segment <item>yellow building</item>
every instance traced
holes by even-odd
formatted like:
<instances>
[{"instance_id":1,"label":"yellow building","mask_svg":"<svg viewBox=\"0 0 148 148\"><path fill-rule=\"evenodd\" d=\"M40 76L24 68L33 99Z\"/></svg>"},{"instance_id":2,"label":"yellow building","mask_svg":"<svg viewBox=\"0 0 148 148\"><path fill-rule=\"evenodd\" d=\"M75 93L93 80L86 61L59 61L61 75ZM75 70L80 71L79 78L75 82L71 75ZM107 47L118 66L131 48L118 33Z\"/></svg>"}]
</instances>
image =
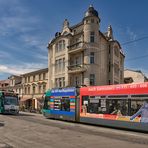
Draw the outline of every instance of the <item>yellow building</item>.
<instances>
[{"instance_id":1,"label":"yellow building","mask_svg":"<svg viewBox=\"0 0 148 148\"><path fill-rule=\"evenodd\" d=\"M43 104L43 96L45 92L47 89L47 80L48 72L48 68L44 68L46 69L42 69L28 73L23 74L22 77L23 93L21 100L21 105L27 109L28 111L28 109L35 110L40 110Z\"/></svg>"}]
</instances>

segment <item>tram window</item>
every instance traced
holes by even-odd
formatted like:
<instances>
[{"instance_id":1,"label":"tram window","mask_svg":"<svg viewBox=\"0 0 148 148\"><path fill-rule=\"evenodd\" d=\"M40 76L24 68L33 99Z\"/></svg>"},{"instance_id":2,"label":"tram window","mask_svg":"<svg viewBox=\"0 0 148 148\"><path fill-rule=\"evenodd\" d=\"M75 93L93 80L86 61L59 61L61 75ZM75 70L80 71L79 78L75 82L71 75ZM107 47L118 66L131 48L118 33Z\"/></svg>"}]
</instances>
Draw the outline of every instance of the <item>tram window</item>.
<instances>
[{"instance_id":1,"label":"tram window","mask_svg":"<svg viewBox=\"0 0 148 148\"><path fill-rule=\"evenodd\" d=\"M89 101L88 103L89 99L89 96L82 96L82 104L80 105L84 106L84 104L87 108L88 111L88 107Z\"/></svg>"},{"instance_id":2,"label":"tram window","mask_svg":"<svg viewBox=\"0 0 148 148\"><path fill-rule=\"evenodd\" d=\"M70 99L68 98L64 98L64 96L61 100L61 110L64 111L70 111Z\"/></svg>"},{"instance_id":3,"label":"tram window","mask_svg":"<svg viewBox=\"0 0 148 148\"><path fill-rule=\"evenodd\" d=\"M132 99L131 101L130 114L132 115L136 113L141 107L144 103L144 99L139 99L141 98L137 99Z\"/></svg>"},{"instance_id":4,"label":"tram window","mask_svg":"<svg viewBox=\"0 0 148 148\"><path fill-rule=\"evenodd\" d=\"M90 96L88 102L87 112L90 113L95 113L95 114L99 113L99 97L94 96Z\"/></svg>"},{"instance_id":5,"label":"tram window","mask_svg":"<svg viewBox=\"0 0 148 148\"><path fill-rule=\"evenodd\" d=\"M44 103L44 107L42 108L46 109L50 109L50 97L45 97Z\"/></svg>"},{"instance_id":6,"label":"tram window","mask_svg":"<svg viewBox=\"0 0 148 148\"><path fill-rule=\"evenodd\" d=\"M88 104L88 102L89 96L82 96L82 105L87 104Z\"/></svg>"},{"instance_id":7,"label":"tram window","mask_svg":"<svg viewBox=\"0 0 148 148\"><path fill-rule=\"evenodd\" d=\"M109 99L111 100L107 100L107 113L112 114L125 115L123 116L128 115L128 100L126 99Z\"/></svg>"}]
</instances>

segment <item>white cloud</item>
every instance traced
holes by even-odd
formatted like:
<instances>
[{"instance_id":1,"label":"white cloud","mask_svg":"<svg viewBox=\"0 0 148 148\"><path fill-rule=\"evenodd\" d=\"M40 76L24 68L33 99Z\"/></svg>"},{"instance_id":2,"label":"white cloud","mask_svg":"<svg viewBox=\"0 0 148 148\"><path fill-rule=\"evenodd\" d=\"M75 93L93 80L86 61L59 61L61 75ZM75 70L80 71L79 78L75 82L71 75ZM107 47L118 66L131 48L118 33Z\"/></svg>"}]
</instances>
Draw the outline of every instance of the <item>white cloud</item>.
<instances>
[{"instance_id":1,"label":"white cloud","mask_svg":"<svg viewBox=\"0 0 148 148\"><path fill-rule=\"evenodd\" d=\"M25 64L17 65L0 65L0 72L2 76L2 73L6 73L11 74L18 75L26 73L33 71L35 71L43 68L47 68L47 65L46 64L38 63L23 63Z\"/></svg>"}]
</instances>

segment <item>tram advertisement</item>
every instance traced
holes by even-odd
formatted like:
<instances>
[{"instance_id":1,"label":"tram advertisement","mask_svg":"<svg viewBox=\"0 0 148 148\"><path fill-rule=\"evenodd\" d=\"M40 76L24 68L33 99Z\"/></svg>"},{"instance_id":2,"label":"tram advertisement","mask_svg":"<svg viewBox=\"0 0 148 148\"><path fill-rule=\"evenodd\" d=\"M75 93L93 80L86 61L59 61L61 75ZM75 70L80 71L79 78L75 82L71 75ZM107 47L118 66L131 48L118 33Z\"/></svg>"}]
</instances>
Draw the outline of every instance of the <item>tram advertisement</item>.
<instances>
[{"instance_id":1,"label":"tram advertisement","mask_svg":"<svg viewBox=\"0 0 148 148\"><path fill-rule=\"evenodd\" d=\"M134 122L148 123L148 92L147 87L148 89L148 83L143 83L145 84L129 84L105 86L96 86L81 88L80 93L81 94L80 99L81 108L80 117L97 118L105 119L110 120L116 120Z\"/></svg>"}]
</instances>

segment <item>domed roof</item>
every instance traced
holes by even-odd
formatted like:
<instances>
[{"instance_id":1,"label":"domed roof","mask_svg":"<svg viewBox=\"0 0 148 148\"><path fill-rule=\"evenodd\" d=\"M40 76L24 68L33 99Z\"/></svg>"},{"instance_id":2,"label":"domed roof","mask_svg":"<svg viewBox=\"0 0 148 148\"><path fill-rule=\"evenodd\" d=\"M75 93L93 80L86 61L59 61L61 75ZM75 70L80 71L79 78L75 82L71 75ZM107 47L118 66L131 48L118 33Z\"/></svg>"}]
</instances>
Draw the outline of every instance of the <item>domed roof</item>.
<instances>
[{"instance_id":1,"label":"domed roof","mask_svg":"<svg viewBox=\"0 0 148 148\"><path fill-rule=\"evenodd\" d=\"M85 14L85 17L91 16L95 16L98 17L98 13L91 4Z\"/></svg>"}]
</instances>

